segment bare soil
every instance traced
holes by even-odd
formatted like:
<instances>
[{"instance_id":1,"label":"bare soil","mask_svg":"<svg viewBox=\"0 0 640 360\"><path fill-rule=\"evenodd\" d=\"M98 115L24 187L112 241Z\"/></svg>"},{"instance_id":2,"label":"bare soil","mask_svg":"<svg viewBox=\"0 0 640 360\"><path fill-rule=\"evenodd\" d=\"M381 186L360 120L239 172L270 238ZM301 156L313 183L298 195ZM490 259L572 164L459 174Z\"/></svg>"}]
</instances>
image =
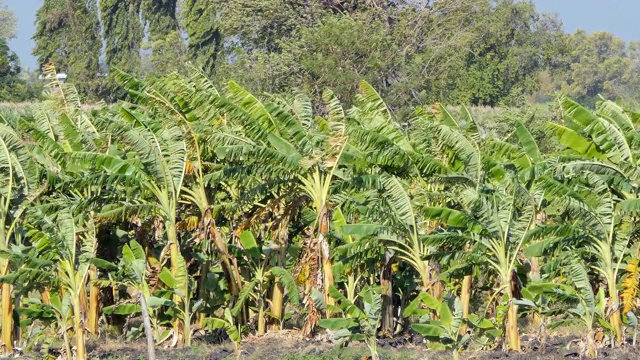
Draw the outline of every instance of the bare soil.
<instances>
[{"instance_id":1,"label":"bare soil","mask_svg":"<svg viewBox=\"0 0 640 360\"><path fill-rule=\"evenodd\" d=\"M241 345L241 358L247 360L368 360L368 349L362 344L352 343L345 347L341 347L327 340L327 336L321 335L313 339L305 339L296 331L281 331L280 333L267 335L262 337L248 337ZM489 351L462 352L460 358L470 360L515 359L521 360L536 359L546 360L559 359L580 359L581 344L580 339L575 336L558 336L550 337L543 344L535 338L524 335L522 343L524 349L523 353L505 352L498 349ZM424 346L421 338L415 338L410 335L404 335L396 338L380 340L378 350L382 360L443 360L453 358L449 352L434 352ZM158 359L185 360L233 360L238 358L233 346L229 341L215 344L211 338L199 337L192 347L175 349L158 347L156 354ZM89 359L122 360L141 360L147 357L146 349L144 341L126 342L114 338L91 340L88 345ZM598 349L598 359L640 359L640 347L626 346L612 349L607 347ZM26 359L41 359L46 354L29 354ZM51 353L49 358L55 359L57 354Z\"/></svg>"}]
</instances>

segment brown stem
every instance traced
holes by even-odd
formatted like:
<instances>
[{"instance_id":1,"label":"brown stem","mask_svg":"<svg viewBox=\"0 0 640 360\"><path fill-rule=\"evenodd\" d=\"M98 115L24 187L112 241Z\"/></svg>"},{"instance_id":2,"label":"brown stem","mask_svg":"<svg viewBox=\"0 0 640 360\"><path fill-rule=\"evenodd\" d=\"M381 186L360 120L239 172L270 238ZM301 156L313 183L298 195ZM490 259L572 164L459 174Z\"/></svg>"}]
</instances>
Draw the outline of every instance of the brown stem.
<instances>
[{"instance_id":1,"label":"brown stem","mask_svg":"<svg viewBox=\"0 0 640 360\"><path fill-rule=\"evenodd\" d=\"M42 288L41 286L40 292L42 300L42 303L45 305L49 305L51 304L50 299L50 293L48 288L44 286Z\"/></svg>"},{"instance_id":2,"label":"brown stem","mask_svg":"<svg viewBox=\"0 0 640 360\"><path fill-rule=\"evenodd\" d=\"M147 342L148 360L156 360L155 349L155 344L153 336L153 332L151 326L150 318L145 298L142 292L139 292L139 302L140 304Z\"/></svg>"},{"instance_id":3,"label":"brown stem","mask_svg":"<svg viewBox=\"0 0 640 360\"><path fill-rule=\"evenodd\" d=\"M508 337L509 349L514 351L521 352L521 347L519 334L517 320L518 322L518 306L513 303L513 299L510 299L509 302L508 314L507 325L507 335Z\"/></svg>"},{"instance_id":4,"label":"brown stem","mask_svg":"<svg viewBox=\"0 0 640 360\"><path fill-rule=\"evenodd\" d=\"M209 259L202 264L200 271L200 278L198 284L198 290L199 298L204 300L205 304L209 298L208 292L205 285L206 284L207 274L209 273L210 265ZM200 329L202 328L205 317L206 319L206 314L203 312L198 312L196 319L196 323Z\"/></svg>"},{"instance_id":5,"label":"brown stem","mask_svg":"<svg viewBox=\"0 0 640 360\"><path fill-rule=\"evenodd\" d=\"M97 280L97 272L96 267L92 265L89 270L90 287L89 304L89 310L87 320L87 326L89 330L93 336L97 336L98 332L98 320L99 298L99 288L94 281Z\"/></svg>"},{"instance_id":6,"label":"brown stem","mask_svg":"<svg viewBox=\"0 0 640 360\"><path fill-rule=\"evenodd\" d=\"M82 307L80 297L74 299L73 311L74 313L74 329L76 340L76 358L79 360L87 360L86 353L84 333L84 325L82 313ZM80 292L84 294L84 289Z\"/></svg>"},{"instance_id":7,"label":"brown stem","mask_svg":"<svg viewBox=\"0 0 640 360\"><path fill-rule=\"evenodd\" d=\"M175 228L175 224L169 223L168 221L166 231L167 229L169 251L170 255L171 268L171 272L174 278L177 278L178 272L178 264L179 252L176 229ZM182 325L180 320L177 316L173 319L172 324L174 334L175 344L180 336ZM179 295L175 293L173 295L173 301L176 305L181 306L182 301Z\"/></svg>"},{"instance_id":8,"label":"brown stem","mask_svg":"<svg viewBox=\"0 0 640 360\"><path fill-rule=\"evenodd\" d=\"M610 317L610 322L615 334L617 344L622 344L623 342L622 323L620 311L619 309L613 312Z\"/></svg>"},{"instance_id":9,"label":"brown stem","mask_svg":"<svg viewBox=\"0 0 640 360\"><path fill-rule=\"evenodd\" d=\"M381 329L383 335L392 336L394 331L393 325L394 321L393 316L393 302L391 262L387 262L382 268L380 274L380 283L382 290L381 296L382 298L382 306Z\"/></svg>"},{"instance_id":10,"label":"brown stem","mask_svg":"<svg viewBox=\"0 0 640 360\"><path fill-rule=\"evenodd\" d=\"M462 306L463 314L463 318L465 322L460 329L460 334L465 334L467 330L466 321L468 319L469 311L470 300L472 279L472 275L465 275L463 279L460 298Z\"/></svg>"},{"instance_id":11,"label":"brown stem","mask_svg":"<svg viewBox=\"0 0 640 360\"><path fill-rule=\"evenodd\" d=\"M2 286L2 340L5 346L4 350L6 355L10 355L13 351L13 305L11 295L11 284L7 283L3 283Z\"/></svg>"},{"instance_id":12,"label":"brown stem","mask_svg":"<svg viewBox=\"0 0 640 360\"><path fill-rule=\"evenodd\" d=\"M284 288L280 281L276 281L273 287L272 297L270 306L273 316L271 320L270 330L280 330L280 327L283 315L284 293ZM280 245L278 258L278 267L285 267L286 257L286 245L282 242L278 245Z\"/></svg>"}]
</instances>

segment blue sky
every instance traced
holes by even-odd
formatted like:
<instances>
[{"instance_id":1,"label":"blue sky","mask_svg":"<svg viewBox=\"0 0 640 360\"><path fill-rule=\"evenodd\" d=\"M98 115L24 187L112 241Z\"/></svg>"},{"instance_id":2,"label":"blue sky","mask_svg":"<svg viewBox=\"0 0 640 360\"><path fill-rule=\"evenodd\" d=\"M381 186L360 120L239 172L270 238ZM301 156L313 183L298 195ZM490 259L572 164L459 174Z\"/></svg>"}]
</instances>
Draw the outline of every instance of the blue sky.
<instances>
[{"instance_id":1,"label":"blue sky","mask_svg":"<svg viewBox=\"0 0 640 360\"><path fill-rule=\"evenodd\" d=\"M634 40L640 40L640 29L635 24L640 13L640 0L533 0L539 10L545 12L554 12L558 13L564 25L566 31L573 32L577 29L584 29L590 32L599 31L609 31L627 41ZM18 20L18 37L10 42L10 46L19 55L23 67L28 67L32 69L36 67L36 59L30 54L34 45L31 39L35 31L35 13L42 4L43 0L4 0L5 4L16 13Z\"/></svg>"}]
</instances>

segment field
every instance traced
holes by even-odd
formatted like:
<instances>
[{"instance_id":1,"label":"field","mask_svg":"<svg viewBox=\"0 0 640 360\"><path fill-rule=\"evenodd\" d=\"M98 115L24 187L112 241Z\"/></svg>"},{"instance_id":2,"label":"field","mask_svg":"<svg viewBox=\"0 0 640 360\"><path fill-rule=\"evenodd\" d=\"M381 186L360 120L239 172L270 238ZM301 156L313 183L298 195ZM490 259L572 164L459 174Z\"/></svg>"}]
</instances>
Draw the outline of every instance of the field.
<instances>
[{"instance_id":1,"label":"field","mask_svg":"<svg viewBox=\"0 0 640 360\"><path fill-rule=\"evenodd\" d=\"M298 331L284 331L276 334L270 334L260 338L250 337L243 344L241 351L241 358L247 360L360 360L369 358L367 347L354 344L344 347L334 344L324 336L313 339L301 338ZM573 335L557 335L548 337L543 344L534 336L523 336L524 353L520 354L497 350L462 353L460 358L467 360L511 359L516 360L554 360L580 358L581 345L580 340ZM380 360L447 360L451 359L451 353L428 350L425 346L421 337L404 336L380 341ZM237 356L231 343L213 344L205 339L195 339L193 346L188 349L158 349L158 359L195 360L236 360ZM114 360L136 360L146 357L146 348L143 342L124 343L117 338L108 338L104 340L88 342L89 359ZM613 349L607 348L600 349L598 359L636 360L639 348L626 346ZM25 358L40 359L40 355ZM563 329L564 333L569 329Z\"/></svg>"},{"instance_id":2,"label":"field","mask_svg":"<svg viewBox=\"0 0 640 360\"><path fill-rule=\"evenodd\" d=\"M411 119L398 119L373 86L363 81L349 106L327 90L319 101L301 93L293 97L257 96L232 81L219 90L202 74L141 80L120 72L117 79L129 93L129 100L114 104L83 105L73 85L56 83L47 101L0 111L0 261L2 353L65 359L232 359L428 359L629 358L636 350L629 346L638 329L638 292L640 288L640 187L640 138L636 129L640 114L611 101L601 101L593 111L566 97L535 108L448 107L440 103L415 109Z\"/></svg>"}]
</instances>

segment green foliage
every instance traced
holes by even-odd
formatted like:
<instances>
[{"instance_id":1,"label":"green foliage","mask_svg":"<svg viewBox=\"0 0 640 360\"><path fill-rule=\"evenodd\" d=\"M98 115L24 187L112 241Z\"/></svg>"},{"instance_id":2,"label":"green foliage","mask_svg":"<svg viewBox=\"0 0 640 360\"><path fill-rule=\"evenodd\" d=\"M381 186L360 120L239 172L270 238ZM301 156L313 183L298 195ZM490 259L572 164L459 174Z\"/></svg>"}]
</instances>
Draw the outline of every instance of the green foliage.
<instances>
[{"instance_id":1,"label":"green foliage","mask_svg":"<svg viewBox=\"0 0 640 360\"><path fill-rule=\"evenodd\" d=\"M141 59L140 52L144 35L143 30L143 25L140 19L141 5L142 0L99 0L100 22L103 30L105 47L104 53L106 66L109 76L102 96L112 100L121 97L122 93L117 92L118 88L115 83L113 74L116 69L127 72L135 73L139 73L141 68Z\"/></svg>"},{"instance_id":2,"label":"green foliage","mask_svg":"<svg viewBox=\"0 0 640 360\"><path fill-rule=\"evenodd\" d=\"M193 63L203 69L206 74L212 75L215 67L215 64L220 52L222 43L222 38L218 25L218 21L216 13L216 7L212 0L186 0L183 4L182 15L182 21L185 30L188 36L188 54Z\"/></svg>"},{"instance_id":3,"label":"green foliage","mask_svg":"<svg viewBox=\"0 0 640 360\"><path fill-rule=\"evenodd\" d=\"M638 43L626 44L612 34L601 32L589 35L582 31L571 34L563 33L560 21L553 15L537 12L534 2L507 0L395 1L332 1L232 0L224 2L209 0L107 0L93 1L46 0L38 12L35 53L41 65L52 60L78 87L81 95L113 101L124 96L113 82L113 76L103 77L115 68L140 76L169 74L175 71L186 75L189 61L220 85L234 79L255 93L293 93L302 90L318 98L327 87L350 106L361 80L369 81L386 98L391 108L410 118L413 107L442 101L479 105L503 105L522 106L528 103L549 101L559 91L592 106L598 95L637 97ZM5 10L6 18L3 22L5 37L12 35L13 24L10 12ZM102 68L98 62L102 54L105 60Z\"/></svg>"},{"instance_id":4,"label":"green foliage","mask_svg":"<svg viewBox=\"0 0 640 360\"><path fill-rule=\"evenodd\" d=\"M0 38L7 39L13 38L16 34L16 18L13 11L9 10L4 3L4 1L0 1Z\"/></svg>"},{"instance_id":5,"label":"green foliage","mask_svg":"<svg viewBox=\"0 0 640 360\"><path fill-rule=\"evenodd\" d=\"M319 321L319 326L327 329L334 330L333 336L335 340L342 342L347 341L364 341L370 350L372 359L378 359L376 334L380 320L382 308L382 299L378 288L366 287L357 295L362 299L362 307L359 307L341 294L335 287L330 287L330 296L337 301L337 309L344 314L345 318L335 318L323 319ZM318 301L323 301L321 297Z\"/></svg>"},{"instance_id":6,"label":"green foliage","mask_svg":"<svg viewBox=\"0 0 640 360\"><path fill-rule=\"evenodd\" d=\"M505 123L488 130L476 109L438 105L417 109L409 127L370 83L360 82L357 93L348 96L353 105L346 109L332 91L323 91L323 102L315 103L303 94L258 96L232 81L220 89L197 70L187 77L177 74L141 79L116 70L111 74L125 87L130 100L86 111L73 87L53 82L51 99L24 113L0 117L0 236L0 281L13 284L15 294L34 298L18 310L41 320L43 328L73 324L74 334L82 343L88 289L96 285L110 287L116 299L101 310L107 321L149 310L151 341L189 344L193 334L222 330L238 347L247 331L262 335L273 328L299 326L286 313L302 313L305 333L312 334L317 324L342 341L365 341L375 359L379 334L410 327L427 338L430 347L455 351L492 347L502 335L518 351L518 318L534 313L554 325L579 320L591 331L600 327L620 338L624 335L619 307L618 282L634 270L630 250L637 248L638 176L637 160L640 148L636 128L640 115L610 100L598 102L595 112L563 96L556 106L563 119L548 125L564 148L556 154L541 144L535 116L525 112L504 112ZM394 298L401 300L405 317L394 321ZM130 329L127 336L136 337L140 330Z\"/></svg>"},{"instance_id":7,"label":"green foliage","mask_svg":"<svg viewBox=\"0 0 640 360\"><path fill-rule=\"evenodd\" d=\"M101 32L96 1L52 0L46 0L36 13L36 32L33 37L36 44L33 53L38 59L38 63L42 66L48 63L53 63L59 71L67 74L69 80L75 84L82 95L95 99L99 91L101 80L98 76L101 71L99 62L102 46Z\"/></svg>"}]
</instances>

